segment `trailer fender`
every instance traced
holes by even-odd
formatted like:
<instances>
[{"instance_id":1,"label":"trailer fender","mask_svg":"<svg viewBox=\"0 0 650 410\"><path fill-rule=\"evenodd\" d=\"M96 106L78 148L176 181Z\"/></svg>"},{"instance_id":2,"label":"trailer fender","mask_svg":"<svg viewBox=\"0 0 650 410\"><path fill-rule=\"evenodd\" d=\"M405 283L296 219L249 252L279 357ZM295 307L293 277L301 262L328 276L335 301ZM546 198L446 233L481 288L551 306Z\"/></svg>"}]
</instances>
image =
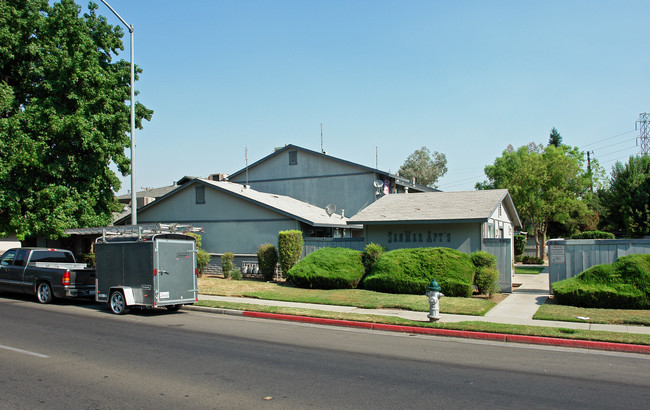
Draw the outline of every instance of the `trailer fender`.
<instances>
[{"instance_id":1,"label":"trailer fender","mask_svg":"<svg viewBox=\"0 0 650 410\"><path fill-rule=\"evenodd\" d=\"M135 297L134 299L133 289L130 287L112 287L110 290L109 294L116 290L119 290L123 292L127 306L133 306L135 303Z\"/></svg>"}]
</instances>

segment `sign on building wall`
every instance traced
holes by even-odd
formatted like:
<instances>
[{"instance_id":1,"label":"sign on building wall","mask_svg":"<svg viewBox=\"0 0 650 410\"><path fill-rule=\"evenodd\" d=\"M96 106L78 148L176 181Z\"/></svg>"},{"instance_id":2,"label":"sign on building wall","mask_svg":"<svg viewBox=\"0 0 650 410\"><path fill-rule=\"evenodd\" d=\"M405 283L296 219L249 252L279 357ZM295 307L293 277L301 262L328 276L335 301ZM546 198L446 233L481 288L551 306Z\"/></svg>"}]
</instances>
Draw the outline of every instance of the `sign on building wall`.
<instances>
[{"instance_id":1,"label":"sign on building wall","mask_svg":"<svg viewBox=\"0 0 650 410\"><path fill-rule=\"evenodd\" d=\"M430 230L423 232L416 232L407 230L397 232L389 231L387 234L388 244L397 243L450 243L452 240L452 232L434 232Z\"/></svg>"},{"instance_id":2,"label":"sign on building wall","mask_svg":"<svg viewBox=\"0 0 650 410\"><path fill-rule=\"evenodd\" d=\"M565 246L561 245L551 245L549 246L550 256L550 263L559 264L564 264L566 260L566 250Z\"/></svg>"}]
</instances>

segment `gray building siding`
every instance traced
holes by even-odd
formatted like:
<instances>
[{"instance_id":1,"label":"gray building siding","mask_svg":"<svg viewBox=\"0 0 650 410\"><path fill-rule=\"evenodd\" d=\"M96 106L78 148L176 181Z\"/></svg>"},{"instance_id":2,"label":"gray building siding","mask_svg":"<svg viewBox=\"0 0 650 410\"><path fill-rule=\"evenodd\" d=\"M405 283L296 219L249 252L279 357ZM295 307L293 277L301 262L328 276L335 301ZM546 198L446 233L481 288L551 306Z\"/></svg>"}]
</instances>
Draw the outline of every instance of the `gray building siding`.
<instances>
[{"instance_id":1,"label":"gray building siding","mask_svg":"<svg viewBox=\"0 0 650 410\"><path fill-rule=\"evenodd\" d=\"M202 236L202 246L208 253L217 253L232 252L238 254L255 254L259 245L268 242L276 245L278 232L282 230L300 229L300 222L269 209L256 205L244 200L213 189L205 188L205 204L196 204L195 185L189 187L158 203L153 207L142 210L138 215L139 223L155 223L159 222L168 223L190 223L204 228L205 232Z\"/></svg>"},{"instance_id":2,"label":"gray building siding","mask_svg":"<svg viewBox=\"0 0 650 410\"><path fill-rule=\"evenodd\" d=\"M447 224L398 224L364 225L364 231L366 242L380 244L390 250L405 248L434 247L445 247L455 249L465 253L470 253L481 248L481 223L469 223Z\"/></svg>"},{"instance_id":3,"label":"gray building siding","mask_svg":"<svg viewBox=\"0 0 650 410\"><path fill-rule=\"evenodd\" d=\"M248 185L258 191L274 193L291 197L323 208L330 203L336 205L338 214L344 208L346 217L352 215L374 201L376 189L372 184L378 177L374 172L305 151L299 150L289 150L270 157L248 170ZM230 181L246 184L246 171L233 177ZM293 151L296 155L296 161L295 165L290 165L290 155Z\"/></svg>"}]
</instances>

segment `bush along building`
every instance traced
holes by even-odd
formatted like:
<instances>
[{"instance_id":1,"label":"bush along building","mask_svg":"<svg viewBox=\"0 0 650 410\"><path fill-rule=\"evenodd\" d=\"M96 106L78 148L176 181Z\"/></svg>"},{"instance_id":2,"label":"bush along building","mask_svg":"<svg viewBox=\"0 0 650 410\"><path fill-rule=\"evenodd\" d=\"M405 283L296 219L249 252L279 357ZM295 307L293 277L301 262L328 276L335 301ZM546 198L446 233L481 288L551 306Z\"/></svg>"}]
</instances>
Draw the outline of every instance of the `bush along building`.
<instances>
[{"instance_id":1,"label":"bush along building","mask_svg":"<svg viewBox=\"0 0 650 410\"><path fill-rule=\"evenodd\" d=\"M240 266L243 262L256 264L256 253L260 245L266 243L276 244L279 230L300 230L305 238L351 238L361 236L361 226L347 224L347 218L339 214L328 213L327 210L287 196L256 191L248 186L226 181L217 181L199 178L192 179L186 178L183 184L157 200L139 209L138 218L140 224L171 223L198 226L203 228L202 245L205 250L213 255L211 265L219 264L220 256L229 251L236 255L235 265ZM125 216L114 224L119 225L127 224L131 216Z\"/></svg>"},{"instance_id":2,"label":"bush along building","mask_svg":"<svg viewBox=\"0 0 650 410\"><path fill-rule=\"evenodd\" d=\"M522 226L508 190L483 190L477 191L421 193L412 195L386 195L348 219L348 223L363 225L363 233L366 243L375 243L385 246L388 251L403 248L444 247L454 249L467 253L482 250L497 256L497 263L500 274L499 285L502 292L510 292L512 288L512 281L514 257L514 232Z\"/></svg>"}]
</instances>

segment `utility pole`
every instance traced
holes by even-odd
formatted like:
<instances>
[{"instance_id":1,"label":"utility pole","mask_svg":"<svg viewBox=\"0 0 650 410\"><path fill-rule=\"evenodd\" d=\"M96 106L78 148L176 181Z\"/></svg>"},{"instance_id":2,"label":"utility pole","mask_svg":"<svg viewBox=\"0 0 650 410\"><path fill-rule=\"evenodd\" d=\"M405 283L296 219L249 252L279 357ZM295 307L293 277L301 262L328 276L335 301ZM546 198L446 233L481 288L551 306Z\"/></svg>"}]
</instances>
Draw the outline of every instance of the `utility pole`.
<instances>
[{"instance_id":1,"label":"utility pole","mask_svg":"<svg viewBox=\"0 0 650 410\"><path fill-rule=\"evenodd\" d=\"M635 129L637 129L637 123L640 127L639 130L638 142L637 143L640 147L640 155L650 155L650 113L640 113L638 119L635 124Z\"/></svg>"},{"instance_id":2,"label":"utility pole","mask_svg":"<svg viewBox=\"0 0 650 410\"><path fill-rule=\"evenodd\" d=\"M135 162L135 111L134 88L134 26L129 24L108 4L106 0L101 0L127 28L130 34L130 124L131 146L131 225L137 225L137 200L136 185Z\"/></svg>"},{"instance_id":3,"label":"utility pole","mask_svg":"<svg viewBox=\"0 0 650 410\"><path fill-rule=\"evenodd\" d=\"M587 151L587 174L589 174L589 186L591 190L591 192L594 192L594 178L592 174L591 176L591 153L594 151Z\"/></svg>"}]
</instances>

